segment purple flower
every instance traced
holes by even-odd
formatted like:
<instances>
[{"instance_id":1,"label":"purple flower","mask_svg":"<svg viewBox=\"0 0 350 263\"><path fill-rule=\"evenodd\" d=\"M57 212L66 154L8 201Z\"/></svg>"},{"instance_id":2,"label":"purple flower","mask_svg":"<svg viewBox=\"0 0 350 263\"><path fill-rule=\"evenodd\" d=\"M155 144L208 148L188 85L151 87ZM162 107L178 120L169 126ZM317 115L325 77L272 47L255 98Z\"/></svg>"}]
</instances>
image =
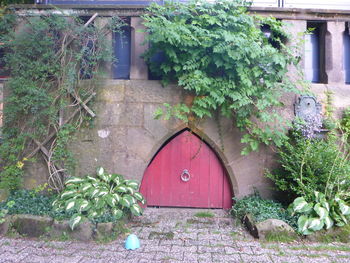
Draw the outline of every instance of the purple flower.
<instances>
[{"instance_id":1,"label":"purple flower","mask_svg":"<svg viewBox=\"0 0 350 263\"><path fill-rule=\"evenodd\" d=\"M302 135L303 136L308 139L312 139L316 137L319 132L321 131L322 125L322 118L321 114L318 114L314 115L308 115L303 118L301 122L296 122L295 125L296 130L300 131Z\"/></svg>"}]
</instances>

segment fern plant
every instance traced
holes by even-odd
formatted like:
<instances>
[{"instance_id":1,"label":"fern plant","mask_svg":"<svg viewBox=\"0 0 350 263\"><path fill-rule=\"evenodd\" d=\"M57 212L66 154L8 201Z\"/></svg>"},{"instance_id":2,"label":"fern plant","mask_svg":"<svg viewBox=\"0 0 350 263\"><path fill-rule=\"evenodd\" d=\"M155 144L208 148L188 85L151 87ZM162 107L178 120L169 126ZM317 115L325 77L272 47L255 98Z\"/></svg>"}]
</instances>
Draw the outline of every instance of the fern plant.
<instances>
[{"instance_id":1,"label":"fern plant","mask_svg":"<svg viewBox=\"0 0 350 263\"><path fill-rule=\"evenodd\" d=\"M55 211L60 212L64 211L70 213L74 212L70 219L70 226L72 230L85 218L86 219L93 220L105 214L111 214L117 220L129 213L139 217L142 213L142 209L138 202L145 204L145 200L141 193L138 192L139 185L136 181L124 179L122 175L105 173L104 169L102 167L97 169L97 177L88 176L84 178L72 177L65 182L65 189L52 204Z\"/></svg>"}]
</instances>

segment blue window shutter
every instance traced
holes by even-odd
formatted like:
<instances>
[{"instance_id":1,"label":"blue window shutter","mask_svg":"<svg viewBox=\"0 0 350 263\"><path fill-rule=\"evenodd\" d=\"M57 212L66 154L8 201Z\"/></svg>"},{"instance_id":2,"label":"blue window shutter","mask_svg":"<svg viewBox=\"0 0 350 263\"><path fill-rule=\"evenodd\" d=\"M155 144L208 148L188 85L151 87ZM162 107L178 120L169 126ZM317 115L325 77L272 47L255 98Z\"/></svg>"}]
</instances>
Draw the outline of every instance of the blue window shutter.
<instances>
[{"instance_id":1,"label":"blue window shutter","mask_svg":"<svg viewBox=\"0 0 350 263\"><path fill-rule=\"evenodd\" d=\"M114 33L114 55L116 59L116 62L114 62L113 67L113 71L114 79L130 79L130 75L131 53L131 28L130 26L126 26L121 29L121 32L118 32Z\"/></svg>"}]
</instances>

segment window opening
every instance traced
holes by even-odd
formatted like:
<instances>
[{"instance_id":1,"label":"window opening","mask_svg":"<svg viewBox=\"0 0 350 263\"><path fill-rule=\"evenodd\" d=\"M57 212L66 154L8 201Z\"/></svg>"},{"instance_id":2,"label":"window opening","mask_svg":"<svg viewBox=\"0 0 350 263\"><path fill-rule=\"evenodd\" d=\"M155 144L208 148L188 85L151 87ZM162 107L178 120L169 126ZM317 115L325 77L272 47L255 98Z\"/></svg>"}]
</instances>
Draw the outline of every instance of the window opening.
<instances>
[{"instance_id":1,"label":"window opening","mask_svg":"<svg viewBox=\"0 0 350 263\"><path fill-rule=\"evenodd\" d=\"M3 44L4 43L0 43L0 79L3 79L8 77L8 73L5 70L5 63L4 59L5 53L4 49L2 48Z\"/></svg>"},{"instance_id":2,"label":"window opening","mask_svg":"<svg viewBox=\"0 0 350 263\"><path fill-rule=\"evenodd\" d=\"M122 27L120 32L115 32L113 37L114 41L114 55L116 60L113 64L113 73L114 79L130 79L131 52L131 35L130 18L126 19L127 26Z\"/></svg>"},{"instance_id":3,"label":"window opening","mask_svg":"<svg viewBox=\"0 0 350 263\"><path fill-rule=\"evenodd\" d=\"M152 56L151 61L153 63L155 63L159 65L163 63L165 60L165 55L163 51L158 51ZM150 65L148 65L148 75L149 80L160 80L162 79L161 74L157 73L152 71Z\"/></svg>"},{"instance_id":4,"label":"window opening","mask_svg":"<svg viewBox=\"0 0 350 263\"><path fill-rule=\"evenodd\" d=\"M325 46L325 40L326 24L321 22L307 22L307 28L310 33L305 36L305 78L313 83L326 83L325 64L325 52L324 54Z\"/></svg>"}]
</instances>

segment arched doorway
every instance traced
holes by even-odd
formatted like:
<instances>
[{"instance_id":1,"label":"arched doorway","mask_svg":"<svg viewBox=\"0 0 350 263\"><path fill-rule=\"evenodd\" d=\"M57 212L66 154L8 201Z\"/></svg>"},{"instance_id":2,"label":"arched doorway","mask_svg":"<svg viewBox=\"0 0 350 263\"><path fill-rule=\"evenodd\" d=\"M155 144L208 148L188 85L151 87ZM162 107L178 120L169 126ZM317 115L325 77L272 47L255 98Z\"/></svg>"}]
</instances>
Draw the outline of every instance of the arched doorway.
<instances>
[{"instance_id":1,"label":"arched doorway","mask_svg":"<svg viewBox=\"0 0 350 263\"><path fill-rule=\"evenodd\" d=\"M210 208L231 208L232 204L232 193L230 184L228 177L224 168L214 151L204 142L194 134L188 130L184 130L164 145L156 155L145 171L141 185L140 192L145 196L148 206L181 207Z\"/></svg>"}]
</instances>

